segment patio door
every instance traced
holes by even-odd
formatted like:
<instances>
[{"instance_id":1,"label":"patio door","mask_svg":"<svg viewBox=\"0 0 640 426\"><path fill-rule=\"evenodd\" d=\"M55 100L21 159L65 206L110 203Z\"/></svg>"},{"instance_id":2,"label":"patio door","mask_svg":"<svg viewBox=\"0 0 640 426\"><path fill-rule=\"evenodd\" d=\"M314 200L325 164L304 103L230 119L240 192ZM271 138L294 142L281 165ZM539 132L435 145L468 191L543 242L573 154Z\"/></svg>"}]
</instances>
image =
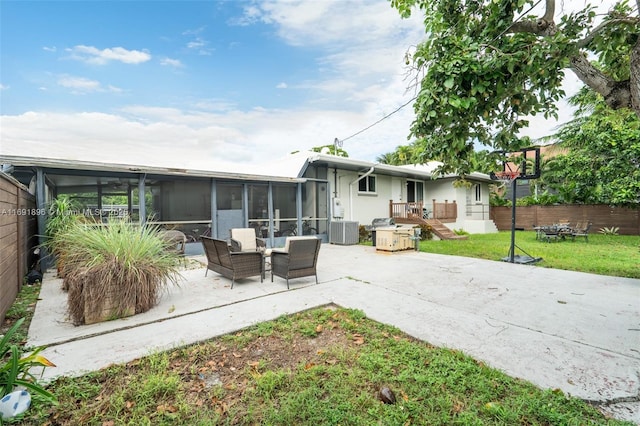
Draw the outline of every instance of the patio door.
<instances>
[{"instance_id":1,"label":"patio door","mask_svg":"<svg viewBox=\"0 0 640 426\"><path fill-rule=\"evenodd\" d=\"M224 239L230 238L230 229L235 228L241 228L245 227L243 209L242 184L217 184L217 229L218 233L217 238Z\"/></svg>"},{"instance_id":2,"label":"patio door","mask_svg":"<svg viewBox=\"0 0 640 426\"><path fill-rule=\"evenodd\" d=\"M421 181L407 180L407 202L411 203L416 202L424 202L424 183Z\"/></svg>"}]
</instances>

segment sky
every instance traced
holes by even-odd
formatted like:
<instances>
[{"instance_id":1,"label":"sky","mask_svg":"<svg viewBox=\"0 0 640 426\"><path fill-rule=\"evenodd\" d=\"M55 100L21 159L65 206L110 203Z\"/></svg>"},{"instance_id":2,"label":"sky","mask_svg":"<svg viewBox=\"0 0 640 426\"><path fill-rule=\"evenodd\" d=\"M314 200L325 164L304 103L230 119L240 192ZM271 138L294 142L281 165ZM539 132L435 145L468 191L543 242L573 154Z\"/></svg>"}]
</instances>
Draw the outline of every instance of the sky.
<instances>
[{"instance_id":1,"label":"sky","mask_svg":"<svg viewBox=\"0 0 640 426\"><path fill-rule=\"evenodd\" d=\"M416 96L404 56L426 37L420 13L403 20L387 0L195 1L146 0L64 1L0 0L0 154L50 157L78 160L226 170L248 164L264 165L289 153L330 144L338 137L351 158L370 161L406 142L414 115L412 104L399 108ZM558 123L533 121L528 134L535 138L550 133ZM575 79L567 79L569 93L580 87ZM570 118L570 111L563 109L560 122Z\"/></svg>"}]
</instances>

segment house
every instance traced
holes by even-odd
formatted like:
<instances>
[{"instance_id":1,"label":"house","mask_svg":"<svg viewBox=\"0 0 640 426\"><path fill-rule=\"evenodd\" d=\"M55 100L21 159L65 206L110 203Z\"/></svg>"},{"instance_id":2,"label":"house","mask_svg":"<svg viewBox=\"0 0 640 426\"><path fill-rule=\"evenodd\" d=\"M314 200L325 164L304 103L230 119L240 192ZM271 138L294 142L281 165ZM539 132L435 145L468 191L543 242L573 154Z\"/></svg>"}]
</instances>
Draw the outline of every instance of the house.
<instances>
[{"instance_id":1,"label":"house","mask_svg":"<svg viewBox=\"0 0 640 426\"><path fill-rule=\"evenodd\" d=\"M391 166L320 153L300 152L278 161L231 170L195 170L152 165L111 164L98 162L36 157L0 156L3 169L29 188L36 197L37 211L45 212L49 202L59 195L69 194L78 202L80 213L105 222L109 217L125 215L140 222L181 230L194 242L202 233L227 240L230 228L251 226L273 246L283 245L286 235L312 232L328 242L331 222L344 220L370 225L374 218L394 217L397 223L424 223L425 217L434 224L440 223L450 230L461 228L472 233L497 232L489 216L489 185L492 181L487 175L473 174L467 177L470 186L454 186L455 176L433 179L432 169L424 166ZM45 235L46 213L37 217L39 235Z\"/></svg>"},{"instance_id":2,"label":"house","mask_svg":"<svg viewBox=\"0 0 640 426\"><path fill-rule=\"evenodd\" d=\"M394 217L397 223L407 223L416 224L429 222L433 225L441 221L449 230L462 229L471 233L498 232L489 216L489 185L493 183L489 176L481 173L474 173L466 177L468 185L458 186L454 184L459 178L455 175L434 178L434 170L438 164L432 163L426 165L392 166L330 155L313 153L309 155L305 154L307 165L298 176L306 178L321 178L327 181L330 187L331 219L355 221L367 225L372 223L373 219L383 217Z\"/></svg>"}]
</instances>

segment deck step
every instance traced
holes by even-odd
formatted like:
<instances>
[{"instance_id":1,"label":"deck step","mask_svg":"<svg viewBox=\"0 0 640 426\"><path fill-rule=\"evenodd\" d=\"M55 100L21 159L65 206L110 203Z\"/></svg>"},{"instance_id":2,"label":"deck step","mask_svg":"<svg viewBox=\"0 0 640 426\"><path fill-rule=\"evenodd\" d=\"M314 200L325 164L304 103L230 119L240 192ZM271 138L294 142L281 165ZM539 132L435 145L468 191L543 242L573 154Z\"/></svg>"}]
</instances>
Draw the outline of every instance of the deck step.
<instances>
[{"instance_id":1,"label":"deck step","mask_svg":"<svg viewBox=\"0 0 640 426\"><path fill-rule=\"evenodd\" d=\"M429 225L431 228L433 233L441 239L444 240L464 240L468 239L468 235L458 235L450 229L437 219L406 218L394 218L397 223L401 223L419 225Z\"/></svg>"}]
</instances>

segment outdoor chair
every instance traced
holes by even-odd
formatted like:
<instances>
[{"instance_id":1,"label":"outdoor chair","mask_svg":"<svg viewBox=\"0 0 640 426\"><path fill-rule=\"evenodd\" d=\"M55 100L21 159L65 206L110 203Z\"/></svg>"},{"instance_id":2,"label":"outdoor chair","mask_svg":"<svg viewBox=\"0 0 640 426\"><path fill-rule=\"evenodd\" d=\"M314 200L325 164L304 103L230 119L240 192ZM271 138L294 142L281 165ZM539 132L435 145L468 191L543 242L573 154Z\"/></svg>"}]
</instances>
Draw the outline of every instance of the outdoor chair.
<instances>
[{"instance_id":1,"label":"outdoor chair","mask_svg":"<svg viewBox=\"0 0 640 426\"><path fill-rule=\"evenodd\" d=\"M257 229L253 228L234 228L230 230L230 243L232 252L259 252L262 254L265 265L262 270L267 270L270 262L267 260L271 255L271 249L266 248L266 244L265 240L256 236Z\"/></svg>"},{"instance_id":2,"label":"outdoor chair","mask_svg":"<svg viewBox=\"0 0 640 426\"><path fill-rule=\"evenodd\" d=\"M232 290L236 279L246 278L259 275L262 283L264 275L264 265L262 253L256 251L250 252L232 252L226 241L222 240L214 239L210 237L202 236L201 239L207 259L207 268L205 272L206 277L209 269L216 272L231 280L231 288Z\"/></svg>"},{"instance_id":3,"label":"outdoor chair","mask_svg":"<svg viewBox=\"0 0 640 426\"><path fill-rule=\"evenodd\" d=\"M289 279L311 276L315 276L316 284L318 283L317 273L316 269L321 240L312 236L297 236L293 237L287 237L284 248L271 250L271 279L273 283L273 275L286 279L287 283L287 288L289 289Z\"/></svg>"},{"instance_id":4,"label":"outdoor chair","mask_svg":"<svg viewBox=\"0 0 640 426\"><path fill-rule=\"evenodd\" d=\"M161 237L171 245L172 250L175 250L178 254L183 255L185 254L187 238L185 234L181 231L177 230L167 230L165 231L161 231Z\"/></svg>"},{"instance_id":5,"label":"outdoor chair","mask_svg":"<svg viewBox=\"0 0 640 426\"><path fill-rule=\"evenodd\" d=\"M234 252L253 252L258 251L262 253L271 252L266 247L265 240L256 236L256 230L253 228L234 228L230 230L230 238L231 250Z\"/></svg>"},{"instance_id":6,"label":"outdoor chair","mask_svg":"<svg viewBox=\"0 0 640 426\"><path fill-rule=\"evenodd\" d=\"M588 242L588 236L592 223L589 223L584 226L581 229L577 227L572 231L570 235L572 239L574 242L576 237L581 237L585 238L585 242Z\"/></svg>"}]
</instances>

